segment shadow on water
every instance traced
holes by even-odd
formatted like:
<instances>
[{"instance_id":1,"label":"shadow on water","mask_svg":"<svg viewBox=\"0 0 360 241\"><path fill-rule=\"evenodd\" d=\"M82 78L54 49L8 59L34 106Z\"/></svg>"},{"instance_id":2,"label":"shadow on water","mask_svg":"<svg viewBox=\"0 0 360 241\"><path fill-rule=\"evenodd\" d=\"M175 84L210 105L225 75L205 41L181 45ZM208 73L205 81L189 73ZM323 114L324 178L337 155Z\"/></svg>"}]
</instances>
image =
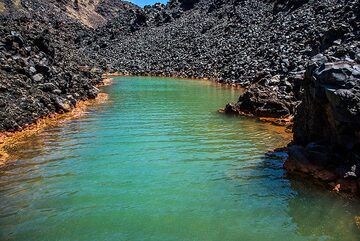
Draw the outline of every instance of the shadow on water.
<instances>
[{"instance_id":1,"label":"shadow on water","mask_svg":"<svg viewBox=\"0 0 360 241\"><path fill-rule=\"evenodd\" d=\"M313 183L313 181L299 177L286 175L286 171L282 168L284 159L286 158L286 153L278 153L278 155L270 156L264 155L255 171L258 175L262 175L271 179L271 176L277 176L281 173L278 181L269 186L265 178L263 185L269 188L269 192L286 193L286 205L284 205L287 214L296 226L296 232L303 237L308 237L314 240L349 241L357 241L360 237L360 231L356 225L354 217L360 215L360 204L358 199L350 199L339 195ZM275 183L279 186L274 186Z\"/></svg>"},{"instance_id":2,"label":"shadow on water","mask_svg":"<svg viewBox=\"0 0 360 241\"><path fill-rule=\"evenodd\" d=\"M289 201L289 214L298 226L298 232L304 235L310 236L316 233L331 237L335 240L340 240L344 241L349 240L359 240L360 235L360 231L356 226L354 217L360 215L360 208L359 201L347 199L329 191L324 191L321 187L315 186L309 181L300 180L291 178L290 181L292 189L296 190L297 194L294 198Z\"/></svg>"}]
</instances>

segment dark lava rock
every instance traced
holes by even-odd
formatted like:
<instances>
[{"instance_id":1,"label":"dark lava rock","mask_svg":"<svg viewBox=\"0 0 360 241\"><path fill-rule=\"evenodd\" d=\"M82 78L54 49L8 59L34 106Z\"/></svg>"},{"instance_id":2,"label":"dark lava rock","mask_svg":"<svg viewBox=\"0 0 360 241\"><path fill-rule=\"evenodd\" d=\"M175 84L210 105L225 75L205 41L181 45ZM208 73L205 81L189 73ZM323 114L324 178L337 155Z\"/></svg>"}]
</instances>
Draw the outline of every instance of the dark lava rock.
<instances>
[{"instance_id":1,"label":"dark lava rock","mask_svg":"<svg viewBox=\"0 0 360 241\"><path fill-rule=\"evenodd\" d=\"M358 167L360 166L360 64L353 61L347 61L327 62L323 59L315 58L306 71L303 83L303 97L294 119L294 144L306 147L297 152L289 152L289 159L284 166L289 170L308 173L317 178L313 171L308 170L309 166L316 166L316 170L322 170L336 174L336 182L340 184L335 188L359 194L359 189L356 184L360 178ZM299 155L306 156L306 163L300 160Z\"/></svg>"},{"instance_id":2,"label":"dark lava rock","mask_svg":"<svg viewBox=\"0 0 360 241\"><path fill-rule=\"evenodd\" d=\"M360 64L353 62L348 62L340 61L339 62L315 64L310 65L305 75L304 84L304 96L295 118L294 133L294 139L296 143L304 144L316 141L324 141L333 146L347 151L356 149L360 150L360 140L359 136L360 126Z\"/></svg>"},{"instance_id":3,"label":"dark lava rock","mask_svg":"<svg viewBox=\"0 0 360 241\"><path fill-rule=\"evenodd\" d=\"M69 111L75 105L77 100L84 100L88 98L95 98L97 93L94 89L95 85L101 81L101 72L94 72L81 70L80 66L94 65L92 60L85 56L75 41L80 33L88 32L91 36L92 30L87 28L77 20L69 16L61 7L70 3L66 2L34 0L24 0L15 5L10 1L4 2L5 11L0 12L0 100L0 132L19 130L25 126L34 122L39 118L56 112L61 113ZM73 99L66 99L70 94Z\"/></svg>"},{"instance_id":4,"label":"dark lava rock","mask_svg":"<svg viewBox=\"0 0 360 241\"><path fill-rule=\"evenodd\" d=\"M54 101L55 107L56 107L56 111L60 113L64 112L68 112L70 111L72 107L69 102L68 100L67 102L67 100L60 97L56 97Z\"/></svg>"},{"instance_id":5,"label":"dark lava rock","mask_svg":"<svg viewBox=\"0 0 360 241\"><path fill-rule=\"evenodd\" d=\"M279 76L266 76L261 79L256 83L249 87L240 97L238 103L230 108L229 107L225 108L225 112L228 113L237 112L241 114L252 115L259 117L285 118L289 116L294 114L296 104L298 101L294 95L294 91L293 84L286 79L281 80Z\"/></svg>"},{"instance_id":6,"label":"dark lava rock","mask_svg":"<svg viewBox=\"0 0 360 241\"><path fill-rule=\"evenodd\" d=\"M231 84L238 84L247 88L247 92L240 98L237 107L242 111L256 116L281 117L294 114L296 107L301 99L301 91L299 77L304 71L308 61L316 55L321 54L330 61L350 59L357 60L359 51L359 1L331 0L324 1L290 0L200 0L192 1L174 0L166 4L156 4L116 18L105 26L98 29L91 41L83 45L85 52L91 59L95 59L104 68L111 71L134 75L172 76L194 78L208 78ZM267 81L278 75L281 82L272 84L259 82L259 74L267 72ZM143 16L140 25L136 19L139 14Z\"/></svg>"}]
</instances>

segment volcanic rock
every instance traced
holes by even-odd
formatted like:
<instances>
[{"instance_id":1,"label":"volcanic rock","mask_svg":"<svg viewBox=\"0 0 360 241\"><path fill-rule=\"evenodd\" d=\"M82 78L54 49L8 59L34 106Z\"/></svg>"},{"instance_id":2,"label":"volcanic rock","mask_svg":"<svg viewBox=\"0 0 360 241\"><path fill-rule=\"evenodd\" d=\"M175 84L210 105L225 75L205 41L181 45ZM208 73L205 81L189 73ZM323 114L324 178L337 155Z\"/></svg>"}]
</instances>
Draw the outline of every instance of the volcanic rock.
<instances>
[{"instance_id":1,"label":"volcanic rock","mask_svg":"<svg viewBox=\"0 0 360 241\"><path fill-rule=\"evenodd\" d=\"M307 167L315 165L319 169L333 173L336 177L338 183L341 183L341 189L352 193L359 194L359 190L357 184L360 177L358 167L360 167L360 94L359 90L360 82L360 65L353 61L325 62L315 58L306 71L303 86L304 89L303 98L295 116L294 125L294 144L307 147L300 149L297 153L289 151L289 158L284 167L291 172L298 171L307 173L314 176L314 172ZM297 157L306 155L306 162ZM296 147L289 147L290 150Z\"/></svg>"}]
</instances>

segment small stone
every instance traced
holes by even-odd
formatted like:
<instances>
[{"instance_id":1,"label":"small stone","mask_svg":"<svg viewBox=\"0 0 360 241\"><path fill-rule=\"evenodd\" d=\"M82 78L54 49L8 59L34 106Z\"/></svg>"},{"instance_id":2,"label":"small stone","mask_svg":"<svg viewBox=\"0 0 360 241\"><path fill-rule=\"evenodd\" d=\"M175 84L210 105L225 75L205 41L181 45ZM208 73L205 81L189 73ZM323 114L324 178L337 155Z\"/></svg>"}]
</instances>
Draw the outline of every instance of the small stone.
<instances>
[{"instance_id":1,"label":"small stone","mask_svg":"<svg viewBox=\"0 0 360 241\"><path fill-rule=\"evenodd\" d=\"M342 39L338 39L333 42L333 43L337 45L340 45L342 41L340 40Z\"/></svg>"},{"instance_id":2,"label":"small stone","mask_svg":"<svg viewBox=\"0 0 360 241\"><path fill-rule=\"evenodd\" d=\"M37 74L33 76L32 75L32 79L36 82L41 82L43 79L43 75L39 73L40 74Z\"/></svg>"},{"instance_id":3,"label":"small stone","mask_svg":"<svg viewBox=\"0 0 360 241\"><path fill-rule=\"evenodd\" d=\"M346 178L350 177L355 178L357 177L356 172L356 167L358 166L354 165L351 167L351 170L345 174L344 178Z\"/></svg>"},{"instance_id":4,"label":"small stone","mask_svg":"<svg viewBox=\"0 0 360 241\"><path fill-rule=\"evenodd\" d=\"M333 187L333 191L338 192L340 192L341 186L341 184L336 184L334 188Z\"/></svg>"},{"instance_id":5,"label":"small stone","mask_svg":"<svg viewBox=\"0 0 360 241\"><path fill-rule=\"evenodd\" d=\"M13 38L13 40L21 46L23 46L25 41L24 40L20 33L19 32L11 31L11 35Z\"/></svg>"},{"instance_id":6,"label":"small stone","mask_svg":"<svg viewBox=\"0 0 360 241\"><path fill-rule=\"evenodd\" d=\"M59 95L63 92L59 89L55 89L51 92L58 95Z\"/></svg>"},{"instance_id":7,"label":"small stone","mask_svg":"<svg viewBox=\"0 0 360 241\"><path fill-rule=\"evenodd\" d=\"M37 72L35 68L32 66L29 68L29 70L31 74L35 74Z\"/></svg>"},{"instance_id":8,"label":"small stone","mask_svg":"<svg viewBox=\"0 0 360 241\"><path fill-rule=\"evenodd\" d=\"M71 106L68 101L63 99L59 97L58 97L55 99L55 103L58 111L70 112L69 111L71 110Z\"/></svg>"}]
</instances>

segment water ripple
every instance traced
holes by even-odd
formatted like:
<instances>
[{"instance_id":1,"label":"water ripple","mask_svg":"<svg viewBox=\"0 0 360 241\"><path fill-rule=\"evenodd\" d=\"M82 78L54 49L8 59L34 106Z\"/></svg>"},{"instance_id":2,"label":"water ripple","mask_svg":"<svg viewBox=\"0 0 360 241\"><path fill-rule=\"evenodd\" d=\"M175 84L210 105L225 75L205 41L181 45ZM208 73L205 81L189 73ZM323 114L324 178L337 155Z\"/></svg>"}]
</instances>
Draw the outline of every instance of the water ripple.
<instances>
[{"instance_id":1,"label":"water ripple","mask_svg":"<svg viewBox=\"0 0 360 241\"><path fill-rule=\"evenodd\" d=\"M24 141L11 150L18 160L0 172L0 240L7 240L224 240L290 240L294 241L331 240L353 241L358 240L353 226L351 214L360 213L360 208L353 204L346 204L341 200L334 202L331 196L318 190L311 190L285 177L281 160L267 158L263 154L269 149L285 145L289 141L269 125L251 119L227 117L216 112L231 100L236 101L239 93L233 90L195 81L140 78L124 78L106 89L111 101L101 106L91 107L84 117L47 130Z\"/></svg>"}]
</instances>

